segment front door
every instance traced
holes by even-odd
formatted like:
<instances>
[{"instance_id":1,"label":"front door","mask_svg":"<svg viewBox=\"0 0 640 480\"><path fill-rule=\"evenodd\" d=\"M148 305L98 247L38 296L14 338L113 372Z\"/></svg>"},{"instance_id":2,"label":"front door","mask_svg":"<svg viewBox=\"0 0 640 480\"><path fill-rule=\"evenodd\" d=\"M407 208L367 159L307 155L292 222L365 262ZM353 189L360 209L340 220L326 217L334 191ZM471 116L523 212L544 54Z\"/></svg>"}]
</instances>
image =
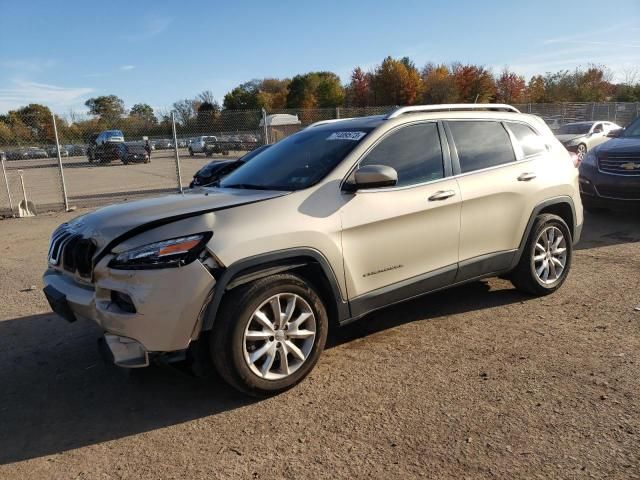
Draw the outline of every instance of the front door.
<instances>
[{"instance_id":1,"label":"front door","mask_svg":"<svg viewBox=\"0 0 640 480\"><path fill-rule=\"evenodd\" d=\"M354 316L377 307L407 298L452 281L457 268L461 199L456 179L446 176L439 130L436 122L424 122L403 126L390 132L369 151L359 165L388 165L398 172L397 186L357 191L341 210L342 240L347 290Z\"/></svg>"}]
</instances>

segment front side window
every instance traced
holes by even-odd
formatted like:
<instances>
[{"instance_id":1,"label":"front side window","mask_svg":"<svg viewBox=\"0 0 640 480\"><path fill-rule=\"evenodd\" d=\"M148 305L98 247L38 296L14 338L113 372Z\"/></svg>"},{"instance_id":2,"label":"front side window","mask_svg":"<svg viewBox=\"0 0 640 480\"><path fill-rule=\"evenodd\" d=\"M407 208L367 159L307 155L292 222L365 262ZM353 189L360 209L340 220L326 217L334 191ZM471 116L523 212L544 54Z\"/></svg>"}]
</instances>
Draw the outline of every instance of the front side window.
<instances>
[{"instance_id":1,"label":"front side window","mask_svg":"<svg viewBox=\"0 0 640 480\"><path fill-rule=\"evenodd\" d=\"M369 165L384 165L394 168L398 175L398 182L396 186L406 186L443 178L444 176L443 159L439 135L436 123L424 123L404 127L394 132L385 138L368 153L364 159L360 162L360 166Z\"/></svg>"},{"instance_id":2,"label":"front side window","mask_svg":"<svg viewBox=\"0 0 640 480\"><path fill-rule=\"evenodd\" d=\"M501 123L497 121L453 121L448 123L457 150L461 172L465 173L510 163L516 160L510 137Z\"/></svg>"},{"instance_id":3,"label":"front side window","mask_svg":"<svg viewBox=\"0 0 640 480\"><path fill-rule=\"evenodd\" d=\"M570 123L563 126L559 128L557 133L560 135L584 135L588 133L592 124L586 123Z\"/></svg>"},{"instance_id":4,"label":"front side window","mask_svg":"<svg viewBox=\"0 0 640 480\"><path fill-rule=\"evenodd\" d=\"M226 177L219 185L223 188L237 188L292 191L307 188L317 183L332 171L370 132L372 128L340 128L339 123L331 128L324 127L307 129L290 136L264 150Z\"/></svg>"},{"instance_id":5,"label":"front side window","mask_svg":"<svg viewBox=\"0 0 640 480\"><path fill-rule=\"evenodd\" d=\"M601 133L603 132L603 128L602 124L599 123L595 125L593 129L593 133Z\"/></svg>"},{"instance_id":6,"label":"front side window","mask_svg":"<svg viewBox=\"0 0 640 480\"><path fill-rule=\"evenodd\" d=\"M509 122L507 124L510 130L512 131L521 147L525 156L535 155L544 152L546 149L546 145L544 139L529 126L519 123L513 123Z\"/></svg>"}]
</instances>

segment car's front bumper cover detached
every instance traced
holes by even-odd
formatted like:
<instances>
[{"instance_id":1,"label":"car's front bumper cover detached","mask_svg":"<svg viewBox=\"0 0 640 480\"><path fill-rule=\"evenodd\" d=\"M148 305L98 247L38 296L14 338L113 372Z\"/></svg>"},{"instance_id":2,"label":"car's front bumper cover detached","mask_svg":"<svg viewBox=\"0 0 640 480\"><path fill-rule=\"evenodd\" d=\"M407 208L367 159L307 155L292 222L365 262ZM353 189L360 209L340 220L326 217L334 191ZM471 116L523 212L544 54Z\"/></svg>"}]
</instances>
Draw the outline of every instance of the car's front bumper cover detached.
<instances>
[{"instance_id":1,"label":"car's front bumper cover detached","mask_svg":"<svg viewBox=\"0 0 640 480\"><path fill-rule=\"evenodd\" d=\"M44 274L44 293L53 311L70 322L85 319L92 319L104 330L106 343L115 364L125 367L140 367L148 365L150 355L185 350L198 335L207 300L215 284L215 280L207 268L199 260L178 268L130 271L110 269L107 265L111 256L106 256L95 268L91 282L58 268L50 267Z\"/></svg>"}]
</instances>

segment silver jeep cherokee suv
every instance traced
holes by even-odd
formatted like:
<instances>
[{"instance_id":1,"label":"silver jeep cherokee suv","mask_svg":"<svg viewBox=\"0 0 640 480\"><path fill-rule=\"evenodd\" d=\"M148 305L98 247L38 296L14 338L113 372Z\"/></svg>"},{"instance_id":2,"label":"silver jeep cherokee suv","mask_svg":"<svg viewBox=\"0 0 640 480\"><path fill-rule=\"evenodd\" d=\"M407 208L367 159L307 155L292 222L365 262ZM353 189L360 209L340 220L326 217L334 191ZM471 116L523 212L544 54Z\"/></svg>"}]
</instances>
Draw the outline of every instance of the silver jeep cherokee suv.
<instances>
[{"instance_id":1,"label":"silver jeep cherokee suv","mask_svg":"<svg viewBox=\"0 0 640 480\"><path fill-rule=\"evenodd\" d=\"M218 372L231 386L253 395L267 395L288 389L309 374L323 349L330 324L345 324L377 309L447 287L495 275L508 276L519 290L536 295L550 294L564 283L571 265L573 245L579 240L583 218L577 172L568 153L540 117L522 114L508 105L420 105L400 108L388 115L320 122L273 145L221 181L218 187L106 207L59 226L51 238L44 290L53 310L67 319L87 318L99 323L115 363L127 367L147 366L151 356L167 360L184 359L204 345Z\"/></svg>"}]
</instances>

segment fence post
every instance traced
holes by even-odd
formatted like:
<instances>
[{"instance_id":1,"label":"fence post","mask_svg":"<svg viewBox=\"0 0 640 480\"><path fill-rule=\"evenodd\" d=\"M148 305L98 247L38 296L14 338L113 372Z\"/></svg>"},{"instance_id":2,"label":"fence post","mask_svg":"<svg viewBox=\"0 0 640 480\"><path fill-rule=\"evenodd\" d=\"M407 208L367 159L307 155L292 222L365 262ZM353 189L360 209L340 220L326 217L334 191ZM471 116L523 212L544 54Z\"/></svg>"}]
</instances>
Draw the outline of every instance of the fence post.
<instances>
[{"instance_id":1,"label":"fence post","mask_svg":"<svg viewBox=\"0 0 640 480\"><path fill-rule=\"evenodd\" d=\"M61 180L63 197L65 211L69 211L69 207L66 186L64 175L61 153L56 121L54 112L52 116L54 131L59 169L59 171Z\"/></svg>"},{"instance_id":2,"label":"fence post","mask_svg":"<svg viewBox=\"0 0 640 480\"><path fill-rule=\"evenodd\" d=\"M263 139L263 144L268 146L269 142L270 144L269 139L266 109L262 107L262 113L263 127L264 131L263 134L264 138Z\"/></svg>"},{"instance_id":3,"label":"fence post","mask_svg":"<svg viewBox=\"0 0 640 480\"><path fill-rule=\"evenodd\" d=\"M340 113L340 107L336 107L335 117L336 119L340 119L341 118Z\"/></svg>"},{"instance_id":4,"label":"fence post","mask_svg":"<svg viewBox=\"0 0 640 480\"><path fill-rule=\"evenodd\" d=\"M2 170L6 187L9 204L10 209L12 218L14 216L13 209L13 205L11 195L10 188L6 171L5 166L5 155L4 153L0 153L0 161L2 168Z\"/></svg>"},{"instance_id":5,"label":"fence post","mask_svg":"<svg viewBox=\"0 0 640 480\"><path fill-rule=\"evenodd\" d=\"M176 131L175 116L175 112L171 112L172 134L173 134L174 148L175 161L178 186L178 192L183 193L181 174L180 159L178 149L177 135Z\"/></svg>"}]
</instances>

